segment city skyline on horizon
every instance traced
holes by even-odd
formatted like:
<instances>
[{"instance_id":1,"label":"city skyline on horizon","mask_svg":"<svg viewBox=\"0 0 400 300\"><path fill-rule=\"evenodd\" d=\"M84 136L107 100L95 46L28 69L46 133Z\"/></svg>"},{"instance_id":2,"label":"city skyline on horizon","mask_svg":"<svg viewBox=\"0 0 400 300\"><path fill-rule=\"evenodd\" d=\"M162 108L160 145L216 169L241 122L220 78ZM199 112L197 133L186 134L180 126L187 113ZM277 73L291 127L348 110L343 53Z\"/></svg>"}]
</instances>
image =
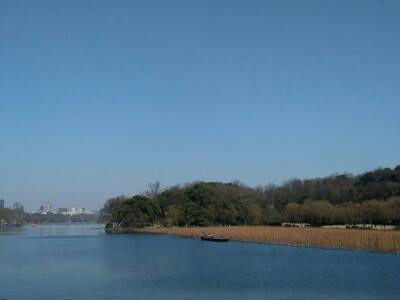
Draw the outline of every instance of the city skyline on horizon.
<instances>
[{"instance_id":1,"label":"city skyline on horizon","mask_svg":"<svg viewBox=\"0 0 400 300\"><path fill-rule=\"evenodd\" d=\"M101 209L88 209L85 207L81 207L77 205L67 206L63 206L57 207L52 205L50 201L48 201L44 204L39 206L39 208L35 210L36 209L26 209L23 202L19 201L14 201L9 203L12 204L8 206L6 205L7 201L4 199L0 199L0 203L4 204L1 207L5 208L14 209L15 205L18 204L23 207L24 212L29 213L34 212L38 212L45 207L47 203L50 203L52 208L50 211L54 212L60 209L66 209L71 208L71 211L75 210L92 211L98 211Z\"/></svg>"}]
</instances>

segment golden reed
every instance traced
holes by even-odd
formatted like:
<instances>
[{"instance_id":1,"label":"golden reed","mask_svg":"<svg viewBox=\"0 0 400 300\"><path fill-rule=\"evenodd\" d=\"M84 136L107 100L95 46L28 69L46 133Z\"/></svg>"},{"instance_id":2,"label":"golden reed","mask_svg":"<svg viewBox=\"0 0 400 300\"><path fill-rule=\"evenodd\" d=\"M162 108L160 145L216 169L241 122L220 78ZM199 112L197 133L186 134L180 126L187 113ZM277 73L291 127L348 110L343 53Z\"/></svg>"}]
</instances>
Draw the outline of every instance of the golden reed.
<instances>
[{"instance_id":1,"label":"golden reed","mask_svg":"<svg viewBox=\"0 0 400 300\"><path fill-rule=\"evenodd\" d=\"M261 242L267 242L281 244L288 244L323 247L368 250L374 251L400 253L400 231L392 231L352 229L324 228L305 228L293 227L245 226L235 226L231 227L198 227L176 228L156 228L150 227L140 230L143 232L169 234L198 238L205 232L215 235L226 237L234 241Z\"/></svg>"}]
</instances>

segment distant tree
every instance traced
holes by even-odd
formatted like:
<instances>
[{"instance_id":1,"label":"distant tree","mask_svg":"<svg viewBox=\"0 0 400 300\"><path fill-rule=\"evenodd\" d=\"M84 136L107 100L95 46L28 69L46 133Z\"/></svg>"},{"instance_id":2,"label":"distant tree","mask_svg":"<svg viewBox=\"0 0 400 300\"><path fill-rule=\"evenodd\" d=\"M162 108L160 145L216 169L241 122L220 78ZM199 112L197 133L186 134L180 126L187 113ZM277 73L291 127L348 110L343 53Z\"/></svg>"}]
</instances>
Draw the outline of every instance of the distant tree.
<instances>
[{"instance_id":1,"label":"distant tree","mask_svg":"<svg viewBox=\"0 0 400 300\"><path fill-rule=\"evenodd\" d=\"M379 224L382 218L381 219L382 210L381 212L381 207L379 201L375 200L371 200L364 202L362 205L362 209L364 220L365 223L374 224Z\"/></svg>"},{"instance_id":2,"label":"distant tree","mask_svg":"<svg viewBox=\"0 0 400 300\"><path fill-rule=\"evenodd\" d=\"M353 225L359 224L364 222L364 219L362 211L362 207L360 203L350 203L345 205L341 206L342 214L343 218L344 216L344 221L346 224Z\"/></svg>"},{"instance_id":3,"label":"distant tree","mask_svg":"<svg viewBox=\"0 0 400 300\"><path fill-rule=\"evenodd\" d=\"M301 213L301 205L297 203L288 203L285 208L284 213L285 218L286 222L293 223L299 223L303 222L303 219Z\"/></svg>"},{"instance_id":4,"label":"distant tree","mask_svg":"<svg viewBox=\"0 0 400 300\"><path fill-rule=\"evenodd\" d=\"M161 212L158 202L153 199L143 196L137 195L127 200L123 204L122 208L123 226L126 227L141 227L153 224L157 217L160 216Z\"/></svg>"},{"instance_id":5,"label":"distant tree","mask_svg":"<svg viewBox=\"0 0 400 300\"><path fill-rule=\"evenodd\" d=\"M171 205L173 205L177 207L181 205L183 202L183 198L185 191L186 190L179 185L175 185L158 194L156 198L159 203L163 215L165 215L167 208Z\"/></svg>"},{"instance_id":6,"label":"distant tree","mask_svg":"<svg viewBox=\"0 0 400 300\"><path fill-rule=\"evenodd\" d=\"M148 190L145 191L145 195L149 198L153 199L157 197L160 194L161 190L160 183L161 182L157 181L153 183L150 183L146 186L148 186Z\"/></svg>"},{"instance_id":7,"label":"distant tree","mask_svg":"<svg viewBox=\"0 0 400 300\"><path fill-rule=\"evenodd\" d=\"M262 224L265 225L275 225L273 226L281 225L283 220L282 215L283 214L278 213L276 209L272 206L267 206L269 205L262 207Z\"/></svg>"},{"instance_id":8,"label":"distant tree","mask_svg":"<svg viewBox=\"0 0 400 300\"><path fill-rule=\"evenodd\" d=\"M18 209L0 208L0 225L1 223L5 223L12 224L10 223L17 224L22 224L23 220L24 220L26 215L22 210Z\"/></svg>"},{"instance_id":9,"label":"distant tree","mask_svg":"<svg viewBox=\"0 0 400 300\"><path fill-rule=\"evenodd\" d=\"M137 195L131 198L124 196L117 197L107 200L101 212L101 220L107 222L113 222L121 224L124 227L142 227L154 223L157 217L160 217L161 211L157 201L144 196Z\"/></svg>"},{"instance_id":10,"label":"distant tree","mask_svg":"<svg viewBox=\"0 0 400 300\"><path fill-rule=\"evenodd\" d=\"M218 217L218 221L223 224L226 225L232 225L230 224L236 225L237 223L238 211L235 205L231 202L224 200L226 201L222 201L222 210L219 211Z\"/></svg>"},{"instance_id":11,"label":"distant tree","mask_svg":"<svg viewBox=\"0 0 400 300\"><path fill-rule=\"evenodd\" d=\"M358 180L356 183L356 187L358 195L361 200L372 200L370 199L386 200L392 196L400 195L400 186L399 175L398 170L394 169L387 168L383 169L381 168L376 169L376 170L364 173Z\"/></svg>"},{"instance_id":12,"label":"distant tree","mask_svg":"<svg viewBox=\"0 0 400 300\"><path fill-rule=\"evenodd\" d=\"M123 215L122 211L124 202L128 199L126 196L122 195L120 196L111 198L106 201L100 213L100 220L103 222L111 222L122 223L122 219Z\"/></svg>"},{"instance_id":13,"label":"distant tree","mask_svg":"<svg viewBox=\"0 0 400 300\"><path fill-rule=\"evenodd\" d=\"M248 203L246 207L246 209L247 213L245 222L246 224L255 225L261 225L263 220L263 216L261 208L261 206L255 203Z\"/></svg>"},{"instance_id":14,"label":"distant tree","mask_svg":"<svg viewBox=\"0 0 400 300\"><path fill-rule=\"evenodd\" d=\"M210 223L207 217L207 212L205 208L201 207L196 203L191 201L188 201L183 204L179 221L179 225L184 226L206 226L210 225Z\"/></svg>"},{"instance_id":15,"label":"distant tree","mask_svg":"<svg viewBox=\"0 0 400 300\"><path fill-rule=\"evenodd\" d=\"M400 196L396 196L398 197L394 197L388 200L387 205L387 209L386 211L388 215L389 221L392 225L400 226Z\"/></svg>"},{"instance_id":16,"label":"distant tree","mask_svg":"<svg viewBox=\"0 0 400 300\"><path fill-rule=\"evenodd\" d=\"M218 202L218 196L213 189L206 184L204 183L198 183L186 190L184 196L184 202L188 202L189 201L194 202L199 205L203 207L205 207L209 204L213 204Z\"/></svg>"},{"instance_id":17,"label":"distant tree","mask_svg":"<svg viewBox=\"0 0 400 300\"><path fill-rule=\"evenodd\" d=\"M174 205L169 205L167 208L165 215L165 220L164 225L168 227L174 226L178 226L179 222L180 211L179 208Z\"/></svg>"},{"instance_id":18,"label":"distant tree","mask_svg":"<svg viewBox=\"0 0 400 300\"><path fill-rule=\"evenodd\" d=\"M300 205L290 204L286 207L285 213L287 217L289 222L293 222L306 223L315 226L328 225L332 224L334 213L334 206L327 201L317 201L313 202L308 200Z\"/></svg>"}]
</instances>

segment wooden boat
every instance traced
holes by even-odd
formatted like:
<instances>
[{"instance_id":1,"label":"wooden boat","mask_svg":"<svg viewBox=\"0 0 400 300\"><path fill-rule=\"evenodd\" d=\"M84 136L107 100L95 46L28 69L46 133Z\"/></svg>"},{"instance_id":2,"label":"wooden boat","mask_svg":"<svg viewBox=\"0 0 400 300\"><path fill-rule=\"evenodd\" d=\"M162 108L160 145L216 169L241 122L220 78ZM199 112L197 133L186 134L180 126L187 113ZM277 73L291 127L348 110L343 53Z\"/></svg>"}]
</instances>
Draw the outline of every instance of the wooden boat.
<instances>
[{"instance_id":1,"label":"wooden boat","mask_svg":"<svg viewBox=\"0 0 400 300\"><path fill-rule=\"evenodd\" d=\"M203 236L200 238L204 241L208 241L221 242L225 242L230 241L228 240L230 239L219 236L213 235L206 233L203 232Z\"/></svg>"}]
</instances>

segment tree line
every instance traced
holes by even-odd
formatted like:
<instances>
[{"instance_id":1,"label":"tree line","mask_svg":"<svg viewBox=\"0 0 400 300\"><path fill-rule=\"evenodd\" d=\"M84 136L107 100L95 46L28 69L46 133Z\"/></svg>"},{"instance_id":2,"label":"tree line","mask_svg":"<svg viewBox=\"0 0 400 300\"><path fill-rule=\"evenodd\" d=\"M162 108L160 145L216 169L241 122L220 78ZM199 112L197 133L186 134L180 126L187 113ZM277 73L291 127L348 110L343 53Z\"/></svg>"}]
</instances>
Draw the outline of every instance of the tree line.
<instances>
[{"instance_id":1,"label":"tree line","mask_svg":"<svg viewBox=\"0 0 400 300\"><path fill-rule=\"evenodd\" d=\"M52 223L75 222L80 222L95 223L99 221L99 215L88 215L84 214L72 215L73 216L68 215L54 214L26 213L20 209L0 208L0 225L21 225L25 223Z\"/></svg>"},{"instance_id":2,"label":"tree line","mask_svg":"<svg viewBox=\"0 0 400 300\"><path fill-rule=\"evenodd\" d=\"M295 203L290 203L286 205L284 212L284 217L287 223L302 223L314 226L345 224L349 226L358 224L391 225L400 226L400 197L391 197L387 201L381 200L370 200L360 203L350 203L342 205L334 205L325 200L312 202L307 200L301 204Z\"/></svg>"},{"instance_id":3,"label":"tree line","mask_svg":"<svg viewBox=\"0 0 400 300\"><path fill-rule=\"evenodd\" d=\"M213 182L195 182L183 185L176 185L162 190L159 182L148 184L148 190L142 194L131 197L121 196L112 198L107 200L102 210L102 220L119 224L123 227L140 227L156 223L168 226L199 226L222 225L280 225L284 222L305 223L315 226L333 224L355 224L359 223L378 224L400 224L400 165L393 169L387 168L381 168L356 176L349 174L337 174L321 178L301 180L293 179L284 182L280 185L271 184L252 188L238 181L229 183Z\"/></svg>"},{"instance_id":4,"label":"tree line","mask_svg":"<svg viewBox=\"0 0 400 300\"><path fill-rule=\"evenodd\" d=\"M33 213L26 213L24 217L24 223L33 223L37 224L44 223L63 223L67 222L86 223L95 223L99 221L99 216L95 214L92 215L86 214L67 215L47 213L49 214Z\"/></svg>"},{"instance_id":5,"label":"tree line","mask_svg":"<svg viewBox=\"0 0 400 300\"><path fill-rule=\"evenodd\" d=\"M6 208L4 208L0 207L0 226L3 225L20 225L22 224L24 220L25 214L22 210L16 209L17 210Z\"/></svg>"}]
</instances>

